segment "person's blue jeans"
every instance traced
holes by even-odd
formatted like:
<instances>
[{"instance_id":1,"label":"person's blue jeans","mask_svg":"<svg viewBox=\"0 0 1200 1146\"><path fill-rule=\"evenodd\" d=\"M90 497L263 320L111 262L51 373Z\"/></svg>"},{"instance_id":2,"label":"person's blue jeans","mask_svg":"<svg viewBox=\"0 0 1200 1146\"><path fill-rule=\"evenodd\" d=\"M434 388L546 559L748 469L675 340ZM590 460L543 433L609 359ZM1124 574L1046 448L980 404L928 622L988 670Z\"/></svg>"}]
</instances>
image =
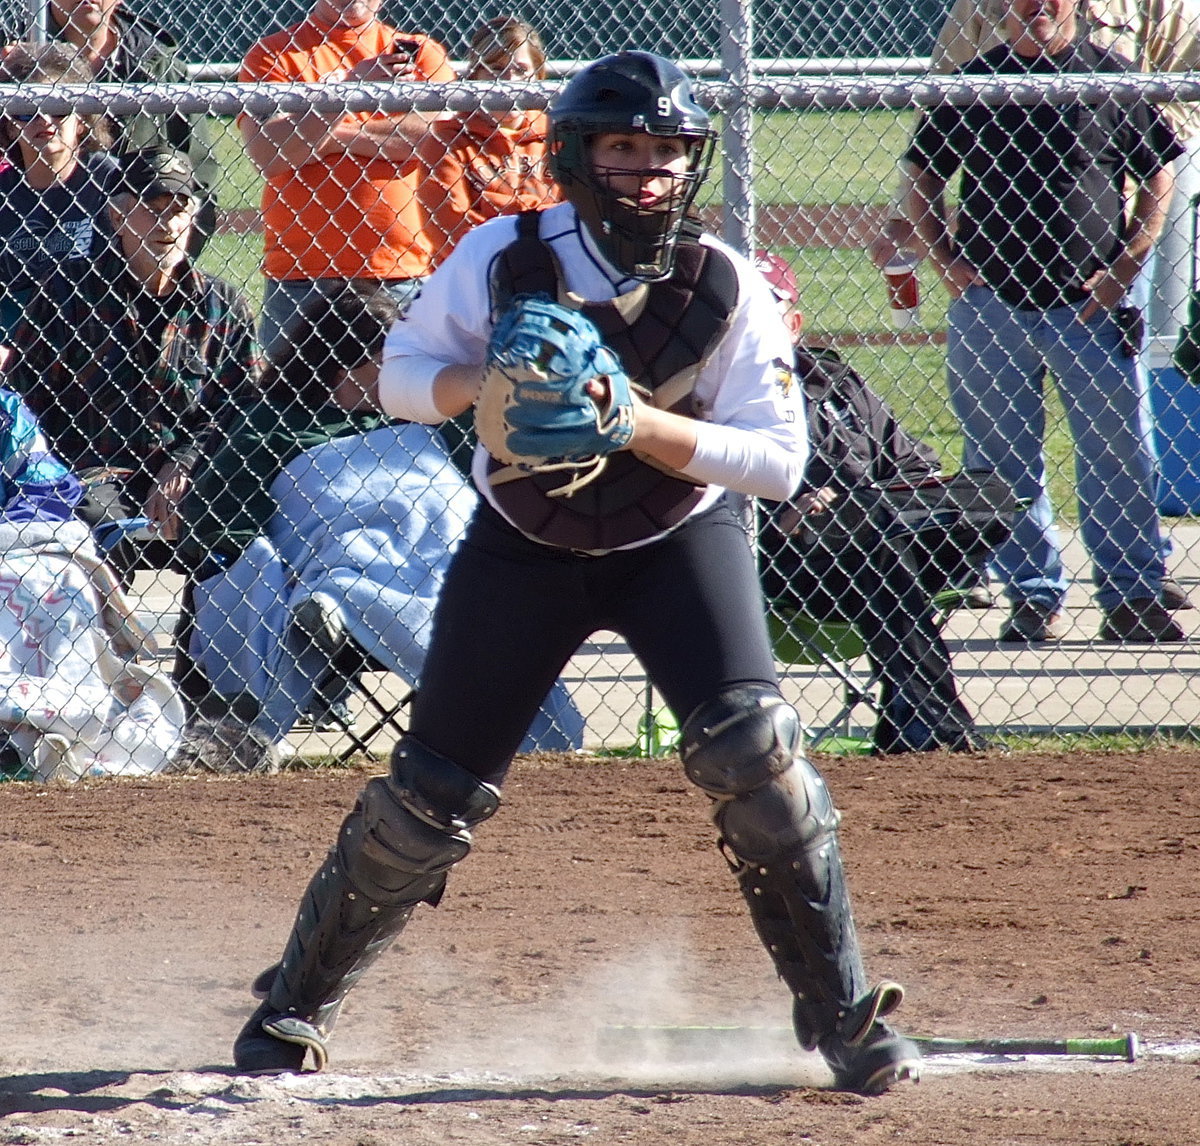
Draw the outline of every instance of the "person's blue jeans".
<instances>
[{"instance_id":1,"label":"person's blue jeans","mask_svg":"<svg viewBox=\"0 0 1200 1146\"><path fill-rule=\"evenodd\" d=\"M260 344L268 354L272 343L305 303L314 298L329 294L347 283L346 279L326 279L274 280L268 278L265 283L262 310L259 327ZM382 280L375 284L387 291L403 311L419 294L423 279ZM353 280L360 283L366 280Z\"/></svg>"},{"instance_id":2,"label":"person's blue jeans","mask_svg":"<svg viewBox=\"0 0 1200 1146\"><path fill-rule=\"evenodd\" d=\"M1102 311L1086 324L1078 318L1083 303L1044 310L1017 311L987 287L975 286L950 305L947 356L950 397L964 433L964 467L994 468L1030 506L1019 518L1011 539L997 550L994 563L1013 603L1030 601L1056 612L1065 602L1067 582L1046 484L1044 383L1048 373L1054 377L1073 439L1082 538L1092 560L1097 603L1106 610L1125 600L1158 597L1164 572L1163 544L1154 497L1154 465L1145 422L1145 376L1120 349L1121 335L1110 314Z\"/></svg>"},{"instance_id":3,"label":"person's blue jeans","mask_svg":"<svg viewBox=\"0 0 1200 1146\"><path fill-rule=\"evenodd\" d=\"M1154 431L1154 415L1151 407L1148 358L1153 332L1150 316L1163 262L1156 248L1152 248L1128 292L1125 302L1139 308L1146 322L1146 332L1136 363L1139 391L1142 396L1141 409L1141 428L1153 466L1153 488L1157 491L1161 478L1161 457ZM1173 543L1169 533L1163 532L1160 552L1165 564L1173 551Z\"/></svg>"}]
</instances>

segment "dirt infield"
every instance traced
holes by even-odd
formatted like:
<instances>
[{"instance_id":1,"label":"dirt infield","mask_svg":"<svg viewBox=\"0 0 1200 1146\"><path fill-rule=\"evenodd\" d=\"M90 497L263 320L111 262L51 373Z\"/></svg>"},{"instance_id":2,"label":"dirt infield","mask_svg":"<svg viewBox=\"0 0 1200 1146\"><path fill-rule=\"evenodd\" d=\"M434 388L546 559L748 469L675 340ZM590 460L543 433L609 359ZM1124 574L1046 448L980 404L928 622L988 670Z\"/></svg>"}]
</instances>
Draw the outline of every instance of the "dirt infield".
<instances>
[{"instance_id":1,"label":"dirt infield","mask_svg":"<svg viewBox=\"0 0 1200 1146\"><path fill-rule=\"evenodd\" d=\"M55 1142L409 1144L699 1143L1136 1146L1191 1146L1200 1141L1198 990L1200 986L1200 752L1168 749L1138 754L1069 753L821 760L844 817L843 838L869 970L907 984L902 1023L915 1034L1085 1036L1136 1030L1150 1049L1137 1064L1087 1059L930 1060L922 1082L871 1100L828 1092L819 1061L774 1047L751 1059L745 1046L705 1063L600 1053L596 1037L605 1025L629 1023L768 1025L786 1022L787 1000L757 943L707 824L705 800L683 780L677 763L544 758L519 761L500 814L478 832L478 849L457 872L442 907L423 912L347 1003L328 1075L247 1080L228 1073L228 1045L249 1008L248 980L278 955L297 897L365 776L363 772L95 783L55 790L11 783L0 789L0 831L5 919L0 1144Z\"/></svg>"}]
</instances>

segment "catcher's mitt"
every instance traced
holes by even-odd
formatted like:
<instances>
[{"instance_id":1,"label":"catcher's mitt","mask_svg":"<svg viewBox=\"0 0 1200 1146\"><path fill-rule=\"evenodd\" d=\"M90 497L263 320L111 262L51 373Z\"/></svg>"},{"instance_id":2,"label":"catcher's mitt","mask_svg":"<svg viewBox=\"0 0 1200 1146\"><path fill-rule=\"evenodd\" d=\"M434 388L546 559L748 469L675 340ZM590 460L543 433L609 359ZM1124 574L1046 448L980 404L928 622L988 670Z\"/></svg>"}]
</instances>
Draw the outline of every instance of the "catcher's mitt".
<instances>
[{"instance_id":1,"label":"catcher's mitt","mask_svg":"<svg viewBox=\"0 0 1200 1146\"><path fill-rule=\"evenodd\" d=\"M584 315L541 295L518 295L496 323L489 345L481 390L475 406L475 425L480 442L496 460L532 471L591 468L597 472L608 454L625 446L633 436L634 414L630 381L593 322ZM586 385L595 379L603 385L604 397L594 400Z\"/></svg>"}]
</instances>

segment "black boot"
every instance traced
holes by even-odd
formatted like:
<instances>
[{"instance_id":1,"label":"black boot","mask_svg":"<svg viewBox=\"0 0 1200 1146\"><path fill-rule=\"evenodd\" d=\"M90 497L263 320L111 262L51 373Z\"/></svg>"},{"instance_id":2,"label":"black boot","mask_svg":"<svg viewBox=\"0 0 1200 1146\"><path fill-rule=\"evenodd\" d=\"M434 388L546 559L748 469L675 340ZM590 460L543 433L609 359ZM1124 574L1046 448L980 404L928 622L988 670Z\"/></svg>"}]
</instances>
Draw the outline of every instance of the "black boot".
<instances>
[{"instance_id":1,"label":"black boot","mask_svg":"<svg viewBox=\"0 0 1200 1146\"><path fill-rule=\"evenodd\" d=\"M300 1069L311 1051L317 1071L328 1061L327 1042L346 994L403 930L418 902L436 905L445 889L447 871L470 851L470 829L494 813L499 803L499 791L406 735L394 749L390 775L371 780L340 829L337 842L307 887L281 962L258 977L254 988L264 1000L236 1038L233 1055L239 1071L272 1072Z\"/></svg>"},{"instance_id":2,"label":"black boot","mask_svg":"<svg viewBox=\"0 0 1200 1146\"><path fill-rule=\"evenodd\" d=\"M346 878L344 864L335 848L313 878L305 894L282 960L256 978L252 993L264 1000L241 1030L234 1044L234 1065L243 1073L271 1073L302 1070L307 1052L312 1053L314 1071L323 1069L328 1059L327 1043L344 999L363 974L391 944L407 924L417 901L399 908L370 901Z\"/></svg>"}]
</instances>

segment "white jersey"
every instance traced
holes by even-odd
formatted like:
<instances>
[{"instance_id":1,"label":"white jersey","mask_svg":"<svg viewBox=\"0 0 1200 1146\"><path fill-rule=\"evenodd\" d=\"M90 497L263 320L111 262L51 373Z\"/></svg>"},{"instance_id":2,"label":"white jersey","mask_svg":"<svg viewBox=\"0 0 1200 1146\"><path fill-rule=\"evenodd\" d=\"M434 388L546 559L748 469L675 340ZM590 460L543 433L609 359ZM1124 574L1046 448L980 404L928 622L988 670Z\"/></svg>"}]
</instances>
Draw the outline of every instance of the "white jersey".
<instances>
[{"instance_id":1,"label":"white jersey","mask_svg":"<svg viewBox=\"0 0 1200 1146\"><path fill-rule=\"evenodd\" d=\"M713 237L704 234L700 242L725 251L736 269L739 290L727 334L698 374L693 392L698 442L692 461L680 472L709 488L693 514L710 506L726 490L779 500L789 497L800 482L809 451L802 392L792 379L792 346L775 301L760 273L745 259ZM494 261L517 237L516 217L501 217L469 231L444 264L424 283L421 294L387 336L379 385L381 405L391 416L426 422L442 420L428 400L434 376L447 364L483 366L492 329L489 284ZM569 291L589 301L604 301L634 289L639 284L612 267L598 251L571 204L561 204L542 213L540 238L553 249ZM478 447L472 474L483 495L492 501L486 476L487 454Z\"/></svg>"}]
</instances>

